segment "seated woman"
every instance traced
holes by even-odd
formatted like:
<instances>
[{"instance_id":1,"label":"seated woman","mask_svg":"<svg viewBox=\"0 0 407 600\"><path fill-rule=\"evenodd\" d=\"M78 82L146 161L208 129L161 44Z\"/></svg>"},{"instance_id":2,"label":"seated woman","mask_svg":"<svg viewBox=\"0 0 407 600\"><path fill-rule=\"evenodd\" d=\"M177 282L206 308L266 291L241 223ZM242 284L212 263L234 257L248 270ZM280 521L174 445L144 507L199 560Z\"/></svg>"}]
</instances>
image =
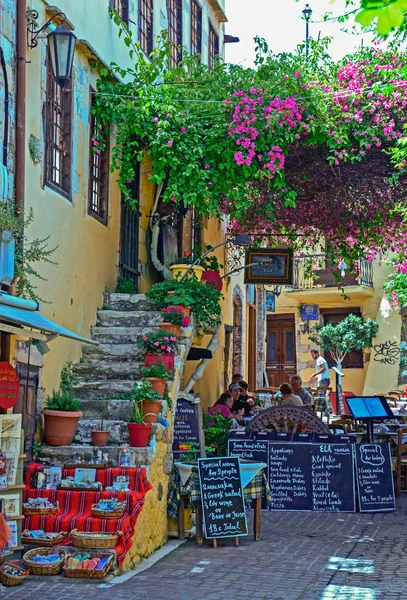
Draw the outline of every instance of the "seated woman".
<instances>
[{"instance_id":1,"label":"seated woman","mask_svg":"<svg viewBox=\"0 0 407 600\"><path fill-rule=\"evenodd\" d=\"M303 406L303 402L301 398L293 393L293 389L291 385L287 383L283 383L280 387L280 392L282 396L282 400L279 406Z\"/></svg>"},{"instance_id":2,"label":"seated woman","mask_svg":"<svg viewBox=\"0 0 407 600\"><path fill-rule=\"evenodd\" d=\"M215 405L208 410L208 414L212 415L217 412L219 412L225 417L229 419L234 419L235 417L231 410L234 403L234 399L229 392L224 392L226 393L221 394L220 398L216 401Z\"/></svg>"}]
</instances>

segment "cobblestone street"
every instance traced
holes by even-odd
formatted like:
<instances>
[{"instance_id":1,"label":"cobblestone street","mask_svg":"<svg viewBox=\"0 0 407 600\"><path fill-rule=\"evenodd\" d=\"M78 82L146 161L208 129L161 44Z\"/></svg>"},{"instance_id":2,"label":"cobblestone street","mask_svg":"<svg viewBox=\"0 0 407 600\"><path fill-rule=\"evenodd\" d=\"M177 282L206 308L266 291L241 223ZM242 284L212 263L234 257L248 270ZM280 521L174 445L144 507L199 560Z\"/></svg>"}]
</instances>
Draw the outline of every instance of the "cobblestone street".
<instances>
[{"instance_id":1,"label":"cobblestone street","mask_svg":"<svg viewBox=\"0 0 407 600\"><path fill-rule=\"evenodd\" d=\"M251 536L242 539L237 549L230 540L221 542L217 550L209 546L197 547L193 541L189 541L147 570L121 583L100 587L95 583L79 584L59 577L28 581L16 588L0 587L0 599L21 600L30 597L43 600L105 600L113 598L120 600L224 600L229 599L300 600L407 600L407 555L406 522L407 498L398 501L397 512L376 514L278 513L263 513L262 541L254 543Z\"/></svg>"}]
</instances>

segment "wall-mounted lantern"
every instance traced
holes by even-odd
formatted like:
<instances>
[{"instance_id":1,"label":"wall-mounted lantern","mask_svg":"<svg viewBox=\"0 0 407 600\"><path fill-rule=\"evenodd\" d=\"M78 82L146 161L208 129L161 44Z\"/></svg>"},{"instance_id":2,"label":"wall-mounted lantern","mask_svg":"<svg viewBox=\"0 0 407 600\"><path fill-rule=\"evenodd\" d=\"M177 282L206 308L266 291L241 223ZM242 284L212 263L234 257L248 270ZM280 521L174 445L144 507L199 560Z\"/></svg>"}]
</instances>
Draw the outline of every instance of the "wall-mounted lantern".
<instances>
[{"instance_id":1,"label":"wall-mounted lantern","mask_svg":"<svg viewBox=\"0 0 407 600\"><path fill-rule=\"evenodd\" d=\"M40 29L36 30L36 20L39 15L37 11L31 10L27 28L27 43L30 48L35 48L38 44L38 38L41 33L46 31L47 27L52 30L46 35L47 39L51 62L54 81L61 87L65 87L71 79L76 40L76 37L73 32L66 28L63 24L66 20L66 15L63 13L57 13L43 25ZM62 24L56 27L51 22L58 16L62 18Z\"/></svg>"}]
</instances>

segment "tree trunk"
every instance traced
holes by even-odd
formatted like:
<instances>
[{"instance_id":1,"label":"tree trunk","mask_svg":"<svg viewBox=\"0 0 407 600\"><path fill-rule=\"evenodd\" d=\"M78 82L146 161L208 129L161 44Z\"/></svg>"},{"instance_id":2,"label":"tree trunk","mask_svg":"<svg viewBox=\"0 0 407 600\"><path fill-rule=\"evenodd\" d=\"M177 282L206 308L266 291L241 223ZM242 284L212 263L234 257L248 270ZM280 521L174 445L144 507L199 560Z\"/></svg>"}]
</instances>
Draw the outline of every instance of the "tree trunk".
<instances>
[{"instance_id":1,"label":"tree trunk","mask_svg":"<svg viewBox=\"0 0 407 600\"><path fill-rule=\"evenodd\" d=\"M336 388L337 400L340 410L340 414L344 414L345 410L343 398L342 378L340 375L336 374ZM342 360L336 359L336 367L340 372L342 369Z\"/></svg>"},{"instance_id":2,"label":"tree trunk","mask_svg":"<svg viewBox=\"0 0 407 600\"><path fill-rule=\"evenodd\" d=\"M405 307L400 310L401 321L400 350L400 364L398 378L398 384L399 386L407 384L407 307Z\"/></svg>"}]
</instances>

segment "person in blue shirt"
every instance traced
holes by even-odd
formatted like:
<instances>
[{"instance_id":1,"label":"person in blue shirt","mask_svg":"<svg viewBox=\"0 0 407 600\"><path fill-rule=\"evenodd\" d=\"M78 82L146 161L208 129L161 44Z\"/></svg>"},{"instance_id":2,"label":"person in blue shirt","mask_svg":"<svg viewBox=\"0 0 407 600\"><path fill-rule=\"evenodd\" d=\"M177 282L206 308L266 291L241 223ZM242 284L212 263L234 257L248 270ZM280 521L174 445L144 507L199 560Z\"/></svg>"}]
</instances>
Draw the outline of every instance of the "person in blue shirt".
<instances>
[{"instance_id":1,"label":"person in blue shirt","mask_svg":"<svg viewBox=\"0 0 407 600\"><path fill-rule=\"evenodd\" d=\"M311 353L312 358L316 361L316 372L310 377L310 381L313 379L317 378L318 383L318 387L330 387L330 380L329 369L327 361L320 355L318 350L312 348Z\"/></svg>"}]
</instances>

